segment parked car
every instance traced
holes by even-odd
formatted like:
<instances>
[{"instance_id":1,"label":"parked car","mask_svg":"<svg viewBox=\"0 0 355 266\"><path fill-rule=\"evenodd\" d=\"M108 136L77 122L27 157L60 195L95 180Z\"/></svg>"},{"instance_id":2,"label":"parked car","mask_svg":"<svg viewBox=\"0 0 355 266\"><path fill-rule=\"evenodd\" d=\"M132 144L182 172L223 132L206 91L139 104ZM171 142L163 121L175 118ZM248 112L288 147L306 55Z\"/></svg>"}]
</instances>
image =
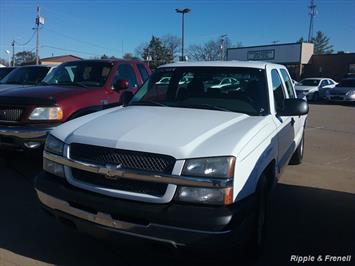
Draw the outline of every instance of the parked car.
<instances>
[{"instance_id":1,"label":"parked car","mask_svg":"<svg viewBox=\"0 0 355 266\"><path fill-rule=\"evenodd\" d=\"M306 95L307 100L317 101L321 99L325 98L325 94L327 90L335 87L337 83L333 80L328 78L307 78L302 80L297 84L295 86L298 97L301 98Z\"/></svg>"},{"instance_id":2,"label":"parked car","mask_svg":"<svg viewBox=\"0 0 355 266\"><path fill-rule=\"evenodd\" d=\"M0 81L13 70L16 68L14 67L4 67L0 68Z\"/></svg>"},{"instance_id":3,"label":"parked car","mask_svg":"<svg viewBox=\"0 0 355 266\"><path fill-rule=\"evenodd\" d=\"M33 65L29 66L25 66L17 67L13 70L0 81L0 93L4 91L18 87L27 87L35 85L42 81L42 80L47 74L51 68L50 66L38 65Z\"/></svg>"},{"instance_id":4,"label":"parked car","mask_svg":"<svg viewBox=\"0 0 355 266\"><path fill-rule=\"evenodd\" d=\"M171 64L159 67L135 95L128 91L123 93L124 105L94 113L68 122L54 129L47 138L44 153L44 171L36 178L35 187L41 207L64 223L84 232L109 236L126 235L158 241L178 247L187 245L204 246L209 245L216 249L222 246L236 251L239 245L252 247L255 252L262 246L262 242L269 194L287 163L301 164L304 148L304 129L308 106L306 101L298 99L286 68L280 65L260 62L231 61L227 62L204 62ZM238 90L230 90L211 88L210 81L221 75L227 75L239 80ZM169 84L156 86L163 76L170 76ZM187 86L178 83L188 74L192 78Z\"/></svg>"},{"instance_id":5,"label":"parked car","mask_svg":"<svg viewBox=\"0 0 355 266\"><path fill-rule=\"evenodd\" d=\"M335 102L355 102L355 78L348 78L341 80L341 82L335 87L327 91L326 97L328 101Z\"/></svg>"},{"instance_id":6,"label":"parked car","mask_svg":"<svg viewBox=\"0 0 355 266\"><path fill-rule=\"evenodd\" d=\"M211 88L221 88L233 85L239 84L239 82L236 78L232 78L228 77L226 78L217 78L212 81L209 82L211 83L208 83L212 85Z\"/></svg>"},{"instance_id":7,"label":"parked car","mask_svg":"<svg viewBox=\"0 0 355 266\"><path fill-rule=\"evenodd\" d=\"M140 61L108 60L81 60L66 63L59 65L43 79L40 86L35 86L24 88L15 88L0 93L0 142L1 146L25 149L36 149L41 147L45 140L48 132L53 128L62 123L73 119L83 115L103 109L109 106L118 104L121 92L128 89L134 93L143 83L143 82L151 73L148 67Z\"/></svg>"}]
</instances>

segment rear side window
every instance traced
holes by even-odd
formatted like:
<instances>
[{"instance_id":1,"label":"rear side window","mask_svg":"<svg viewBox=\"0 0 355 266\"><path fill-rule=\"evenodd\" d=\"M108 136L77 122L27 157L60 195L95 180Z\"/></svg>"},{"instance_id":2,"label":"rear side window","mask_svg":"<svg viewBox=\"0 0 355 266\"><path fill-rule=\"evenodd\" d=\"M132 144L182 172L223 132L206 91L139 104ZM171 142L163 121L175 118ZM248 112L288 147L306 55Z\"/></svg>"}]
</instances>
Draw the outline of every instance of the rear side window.
<instances>
[{"instance_id":1,"label":"rear side window","mask_svg":"<svg viewBox=\"0 0 355 266\"><path fill-rule=\"evenodd\" d=\"M144 65L140 64L137 65L137 66L143 81L144 83L149 77L149 76L148 72L145 67Z\"/></svg>"},{"instance_id":2,"label":"rear side window","mask_svg":"<svg viewBox=\"0 0 355 266\"><path fill-rule=\"evenodd\" d=\"M113 84L119 80L127 80L130 88L134 88L138 87L138 84L136 76L134 71L131 65L127 64L121 64L118 68L118 69L114 78Z\"/></svg>"},{"instance_id":3,"label":"rear side window","mask_svg":"<svg viewBox=\"0 0 355 266\"><path fill-rule=\"evenodd\" d=\"M283 109L285 97L282 85L282 82L280 77L276 69L273 69L271 73L272 77L272 82L273 92L275 103L275 108L277 112Z\"/></svg>"},{"instance_id":4,"label":"rear side window","mask_svg":"<svg viewBox=\"0 0 355 266\"><path fill-rule=\"evenodd\" d=\"M289 98L296 98L295 96L293 87L291 79L288 74L286 70L284 69L280 69L281 74L283 79L285 83L286 88L289 96Z\"/></svg>"}]
</instances>

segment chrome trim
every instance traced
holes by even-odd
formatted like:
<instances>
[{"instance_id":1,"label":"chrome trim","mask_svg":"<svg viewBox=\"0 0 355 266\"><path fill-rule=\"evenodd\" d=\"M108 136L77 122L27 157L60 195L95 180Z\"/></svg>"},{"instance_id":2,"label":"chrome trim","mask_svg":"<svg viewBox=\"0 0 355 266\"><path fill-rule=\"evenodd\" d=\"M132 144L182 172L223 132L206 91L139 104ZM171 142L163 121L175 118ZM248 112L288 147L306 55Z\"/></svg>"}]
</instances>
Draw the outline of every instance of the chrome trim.
<instances>
[{"instance_id":1,"label":"chrome trim","mask_svg":"<svg viewBox=\"0 0 355 266\"><path fill-rule=\"evenodd\" d=\"M109 169L101 165L97 165L66 158L43 151L43 157L65 166L74 168L94 173L106 175L115 176L122 178L144 181L149 182L153 182L186 186L208 187L211 188L220 188L231 187L233 184L233 179L231 178L226 179L210 178L203 178L183 176L173 175L158 174L154 174L142 171L125 170L115 169Z\"/></svg>"}]
</instances>

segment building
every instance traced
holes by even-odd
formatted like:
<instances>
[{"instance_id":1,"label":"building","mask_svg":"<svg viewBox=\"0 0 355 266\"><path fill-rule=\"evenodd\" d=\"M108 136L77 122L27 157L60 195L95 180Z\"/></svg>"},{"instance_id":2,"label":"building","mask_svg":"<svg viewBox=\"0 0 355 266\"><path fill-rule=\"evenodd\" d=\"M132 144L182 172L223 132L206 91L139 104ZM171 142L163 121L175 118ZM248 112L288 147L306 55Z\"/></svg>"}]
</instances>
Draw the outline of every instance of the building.
<instances>
[{"instance_id":1,"label":"building","mask_svg":"<svg viewBox=\"0 0 355 266\"><path fill-rule=\"evenodd\" d=\"M288 69L293 79L298 80L307 77L326 77L331 78L337 81L341 80L343 77L349 73L355 73L355 53L348 53L340 52L336 54L331 54L313 55L314 47L312 43L287 43L285 44L280 44L256 46L236 48L231 48L227 50L227 60L255 60L266 61L285 65Z\"/></svg>"},{"instance_id":2,"label":"building","mask_svg":"<svg viewBox=\"0 0 355 266\"><path fill-rule=\"evenodd\" d=\"M72 55L61 55L63 56L59 56L43 58L40 60L42 65L58 65L65 62L73 61L82 60L82 58Z\"/></svg>"},{"instance_id":3,"label":"building","mask_svg":"<svg viewBox=\"0 0 355 266\"><path fill-rule=\"evenodd\" d=\"M227 60L251 60L266 61L285 65L288 69L291 75L295 79L300 79L301 75L302 75L304 66L308 64L313 54L314 46L312 43L288 43L284 44L280 44L268 45L245 47L235 48L231 48L227 49Z\"/></svg>"},{"instance_id":4,"label":"building","mask_svg":"<svg viewBox=\"0 0 355 266\"><path fill-rule=\"evenodd\" d=\"M340 52L336 54L313 55L311 59L309 64L305 66L304 71L302 77L328 77L333 79L339 81L347 74L351 73L355 73L355 53L348 53Z\"/></svg>"}]
</instances>

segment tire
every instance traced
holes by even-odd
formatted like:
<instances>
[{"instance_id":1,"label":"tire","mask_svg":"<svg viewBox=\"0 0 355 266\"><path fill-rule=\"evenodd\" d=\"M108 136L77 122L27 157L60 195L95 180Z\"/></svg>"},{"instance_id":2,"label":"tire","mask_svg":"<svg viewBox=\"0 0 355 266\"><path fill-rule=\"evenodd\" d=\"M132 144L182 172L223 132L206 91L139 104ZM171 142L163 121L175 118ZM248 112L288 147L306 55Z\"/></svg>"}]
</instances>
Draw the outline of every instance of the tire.
<instances>
[{"instance_id":1,"label":"tire","mask_svg":"<svg viewBox=\"0 0 355 266\"><path fill-rule=\"evenodd\" d=\"M247 258L252 259L256 259L260 257L263 251L264 247L265 238L266 224L267 219L270 200L270 192L271 190L270 183L266 182L268 181L265 174L262 174L258 185L257 192L257 199L256 214L254 222L254 230L250 240L249 244L246 248L246 253L243 255Z\"/></svg>"},{"instance_id":2,"label":"tire","mask_svg":"<svg viewBox=\"0 0 355 266\"><path fill-rule=\"evenodd\" d=\"M312 101L317 102L318 102L320 97L319 96L319 92L316 92L313 94Z\"/></svg>"},{"instance_id":3,"label":"tire","mask_svg":"<svg viewBox=\"0 0 355 266\"><path fill-rule=\"evenodd\" d=\"M301 141L298 146L296 150L292 156L290 161L289 164L292 165L297 165L301 164L303 159L304 153L304 132Z\"/></svg>"}]
</instances>

